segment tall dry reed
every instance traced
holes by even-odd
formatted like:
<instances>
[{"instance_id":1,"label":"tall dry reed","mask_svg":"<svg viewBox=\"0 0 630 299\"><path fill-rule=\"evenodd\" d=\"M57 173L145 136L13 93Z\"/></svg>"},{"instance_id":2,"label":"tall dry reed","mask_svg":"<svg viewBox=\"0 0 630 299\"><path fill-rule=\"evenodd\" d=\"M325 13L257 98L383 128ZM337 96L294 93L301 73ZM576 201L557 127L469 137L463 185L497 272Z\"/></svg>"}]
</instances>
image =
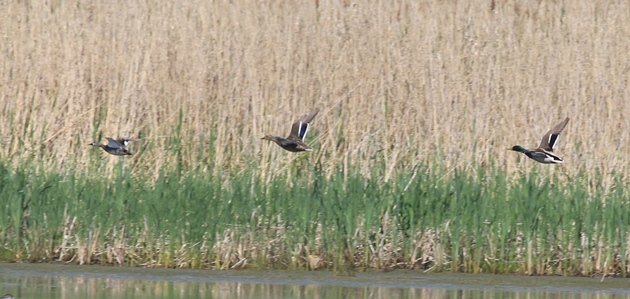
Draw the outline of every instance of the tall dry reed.
<instances>
[{"instance_id":1,"label":"tall dry reed","mask_svg":"<svg viewBox=\"0 0 630 299\"><path fill-rule=\"evenodd\" d=\"M88 171L94 159L109 161L106 169L113 169L118 158L94 154L86 144L106 136L140 136L144 139L133 147L139 153L125 161L134 172L155 173L163 167L199 168L218 174L261 159L260 175L267 178L302 156L291 155L259 139L266 133L286 134L292 120L314 107L322 108L308 140L316 149L307 159L319 162L330 174L339 166L356 165L368 172L376 160L385 165L385 180L398 171L411 169L418 161L443 159L447 167L491 163L510 171L544 167L505 149L515 144L533 147L552 125L566 116L572 117L557 150L567 164L547 170L565 176L582 171L595 173L628 172L630 117L630 59L630 4L626 1L376 1L214 1L156 2L8 1L0 12L0 157L17 161L39 161L48 169Z\"/></svg>"}]
</instances>

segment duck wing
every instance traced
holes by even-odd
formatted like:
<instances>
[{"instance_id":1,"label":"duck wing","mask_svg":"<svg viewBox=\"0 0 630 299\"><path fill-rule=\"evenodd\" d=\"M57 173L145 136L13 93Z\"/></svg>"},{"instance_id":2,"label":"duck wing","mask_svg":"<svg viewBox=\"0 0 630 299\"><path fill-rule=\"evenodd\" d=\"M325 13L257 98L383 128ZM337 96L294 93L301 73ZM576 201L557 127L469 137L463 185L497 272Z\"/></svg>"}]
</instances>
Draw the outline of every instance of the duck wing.
<instances>
[{"instance_id":1,"label":"duck wing","mask_svg":"<svg viewBox=\"0 0 630 299\"><path fill-rule=\"evenodd\" d=\"M114 148L125 148L126 146L124 142L120 139L115 139L108 137L105 138L108 140L107 147Z\"/></svg>"},{"instance_id":2,"label":"duck wing","mask_svg":"<svg viewBox=\"0 0 630 299\"><path fill-rule=\"evenodd\" d=\"M131 138L118 138L116 141L123 145L126 149L127 146L128 148L129 142L133 141L137 141L139 139Z\"/></svg>"},{"instance_id":3,"label":"duck wing","mask_svg":"<svg viewBox=\"0 0 630 299\"><path fill-rule=\"evenodd\" d=\"M291 130L287 139L298 140L303 141L309 129L309 124L316 115L317 115L320 110L316 109L309 113L304 115L294 122L292 126Z\"/></svg>"},{"instance_id":4,"label":"duck wing","mask_svg":"<svg viewBox=\"0 0 630 299\"><path fill-rule=\"evenodd\" d=\"M569 120L568 116L566 119L559 123L544 135L539 146L539 148L547 151L553 151L554 148L557 143L559 135L566 126Z\"/></svg>"}]
</instances>

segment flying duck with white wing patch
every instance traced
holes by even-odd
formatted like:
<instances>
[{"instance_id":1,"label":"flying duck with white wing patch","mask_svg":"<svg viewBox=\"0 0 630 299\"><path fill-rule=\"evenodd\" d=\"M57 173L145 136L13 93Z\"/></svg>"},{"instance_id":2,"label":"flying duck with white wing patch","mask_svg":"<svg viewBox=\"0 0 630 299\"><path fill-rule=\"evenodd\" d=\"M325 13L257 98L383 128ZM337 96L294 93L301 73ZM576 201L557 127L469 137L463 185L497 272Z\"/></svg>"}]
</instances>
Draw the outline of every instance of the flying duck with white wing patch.
<instances>
[{"instance_id":1,"label":"flying duck with white wing patch","mask_svg":"<svg viewBox=\"0 0 630 299\"><path fill-rule=\"evenodd\" d=\"M115 139L108 137L105 138L108 140L107 144L91 143L89 144L92 146L101 148L108 153L117 156L132 155L132 153L128 150L128 146L130 141L137 141L137 139L129 138L121 138Z\"/></svg>"},{"instance_id":2,"label":"flying duck with white wing patch","mask_svg":"<svg viewBox=\"0 0 630 299\"><path fill-rule=\"evenodd\" d=\"M319 110L316 109L311 112L304 115L294 122L292 126L291 130L287 138L279 137L280 136L267 135L262 138L264 140L273 141L285 150L293 152L312 151L312 148L304 142L305 138L310 126L310 123L314 117L318 114Z\"/></svg>"},{"instance_id":3,"label":"flying duck with white wing patch","mask_svg":"<svg viewBox=\"0 0 630 299\"><path fill-rule=\"evenodd\" d=\"M530 158L538 162L546 164L559 164L564 163L562 159L553 153L554 148L557 143L559 135L566 126L569 120L568 116L567 118L558 124L549 131L544 135L538 148L534 149L527 149L519 145L513 146L510 150L516 151L524 154Z\"/></svg>"}]
</instances>

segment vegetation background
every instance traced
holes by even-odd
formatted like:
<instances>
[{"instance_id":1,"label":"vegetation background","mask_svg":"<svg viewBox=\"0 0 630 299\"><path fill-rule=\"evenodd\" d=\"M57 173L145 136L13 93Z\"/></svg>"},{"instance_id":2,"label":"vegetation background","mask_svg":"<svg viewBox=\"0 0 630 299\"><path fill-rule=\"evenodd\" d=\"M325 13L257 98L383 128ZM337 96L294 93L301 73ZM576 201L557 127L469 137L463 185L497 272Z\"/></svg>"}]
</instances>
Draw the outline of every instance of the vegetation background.
<instances>
[{"instance_id":1,"label":"vegetation background","mask_svg":"<svg viewBox=\"0 0 630 299\"><path fill-rule=\"evenodd\" d=\"M555 169L564 172L627 172L630 142L626 131L630 131L630 58L630 5L625 1L474 1L188 1L184 3L154 2L8 2L0 15L0 51L4 59L0 69L1 157L14 161L37 161L54 170L87 170L90 154L88 143L106 136L143 136L136 149L140 154L130 158L133 171L151 171L180 162L189 168L202 167L214 170L237 169L252 160L264 161L261 175L273 174L297 157L259 140L265 133L287 134L292 120L316 106L322 109L308 141L318 148L308 159L321 161L330 171L337 165L354 164L366 169L381 159L391 171L410 169L417 161L440 160L452 167L491 162L510 171L542 167L504 149L518 143L533 148L550 127L568 115L571 119L557 151L568 163ZM116 157L97 157L117 163Z\"/></svg>"},{"instance_id":2,"label":"vegetation background","mask_svg":"<svg viewBox=\"0 0 630 299\"><path fill-rule=\"evenodd\" d=\"M0 158L15 166L28 165L30 173L56 173L117 180L128 176L155 184L166 170L207 175L226 185L236 177L249 177L269 186L276 177L285 180L288 187L313 180L297 181L292 177L315 165L323 177L350 176L350 168L366 178L376 175L380 183L411 176L422 164L441 169L440 177L456 176L458 171L478 172L484 169L496 169L514 180L534 172L559 183L581 177L587 192L604 188L603 195L628 179L630 148L630 32L630 3L626 1L505 1L483 0L461 1L317 1L192 1L177 2L161 1L7 1L0 13ZM321 109L307 138L316 150L309 154L292 154L259 139L266 134L286 135L293 120L316 107ZM562 165L541 165L507 149L515 144L534 148L548 129L568 115L571 119L560 140L556 153L567 161ZM134 156L119 158L89 148L88 143L108 137L142 137L132 148Z\"/></svg>"}]
</instances>

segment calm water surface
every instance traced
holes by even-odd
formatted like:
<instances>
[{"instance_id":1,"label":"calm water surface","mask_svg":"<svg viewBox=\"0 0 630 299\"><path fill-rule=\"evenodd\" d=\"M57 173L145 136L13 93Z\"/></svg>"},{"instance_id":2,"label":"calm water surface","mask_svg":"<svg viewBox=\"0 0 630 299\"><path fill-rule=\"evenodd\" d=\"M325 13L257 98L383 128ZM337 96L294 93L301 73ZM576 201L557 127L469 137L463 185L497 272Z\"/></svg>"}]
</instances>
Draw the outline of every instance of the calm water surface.
<instances>
[{"instance_id":1,"label":"calm water surface","mask_svg":"<svg viewBox=\"0 0 630 299\"><path fill-rule=\"evenodd\" d=\"M584 298L630 298L630 279L608 278L602 281L598 278L538 277L502 275L484 275L437 273L424 273L417 271L396 271L384 273L356 273L354 277L338 276L331 272L239 271L184 270L41 264L0 264L0 294L11 293L16 299L35 298Z\"/></svg>"}]
</instances>

